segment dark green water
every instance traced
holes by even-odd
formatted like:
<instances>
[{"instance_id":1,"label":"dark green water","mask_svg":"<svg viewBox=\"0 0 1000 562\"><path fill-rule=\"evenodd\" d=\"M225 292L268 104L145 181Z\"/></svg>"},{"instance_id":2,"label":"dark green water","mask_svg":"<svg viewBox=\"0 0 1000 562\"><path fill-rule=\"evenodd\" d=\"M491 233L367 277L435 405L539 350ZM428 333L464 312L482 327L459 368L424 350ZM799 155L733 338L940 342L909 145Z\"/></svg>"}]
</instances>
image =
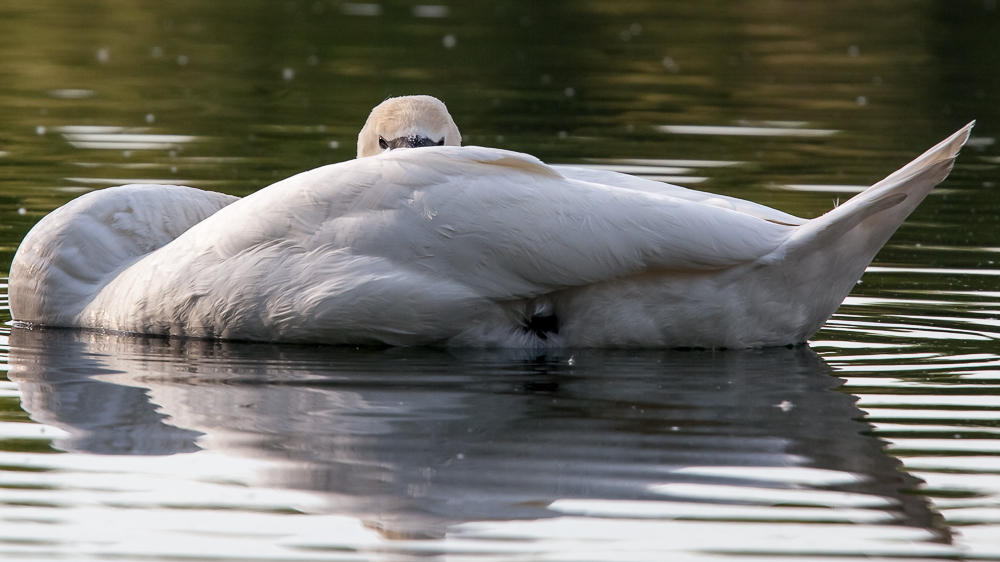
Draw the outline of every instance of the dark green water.
<instances>
[{"instance_id":1,"label":"dark green water","mask_svg":"<svg viewBox=\"0 0 1000 562\"><path fill-rule=\"evenodd\" d=\"M0 6L0 278L29 227L54 208L89 190L138 181L174 182L243 196L299 171L354 157L356 136L370 109L388 96L423 93L444 99L468 143L525 151L548 162L630 167L635 173L763 203L811 218L888 174L972 119L979 121L953 172L888 243L847 302L807 348L725 353L609 352L550 354L377 351L201 343L48 331L2 330L10 380L0 383L0 558L21 559L526 560L852 559L856 558L1000 560L1000 144L1000 8L994 0L920 1L468 1L452 3L224 0L211 2L5 0ZM725 136L672 126L737 127ZM788 131L772 137L748 134L760 127Z\"/></svg>"}]
</instances>

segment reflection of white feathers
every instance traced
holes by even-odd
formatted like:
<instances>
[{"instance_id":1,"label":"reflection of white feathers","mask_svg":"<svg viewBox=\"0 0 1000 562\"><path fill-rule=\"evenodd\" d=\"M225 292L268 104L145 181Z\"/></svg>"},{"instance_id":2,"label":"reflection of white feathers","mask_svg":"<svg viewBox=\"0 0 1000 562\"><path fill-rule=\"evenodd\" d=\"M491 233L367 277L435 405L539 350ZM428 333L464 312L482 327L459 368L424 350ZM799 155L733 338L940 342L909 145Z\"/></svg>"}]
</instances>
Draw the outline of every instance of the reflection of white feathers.
<instances>
[{"instance_id":1,"label":"reflection of white feathers","mask_svg":"<svg viewBox=\"0 0 1000 562\"><path fill-rule=\"evenodd\" d=\"M13 261L10 284L11 311L16 320L48 325L102 328L158 334L308 342L471 345L660 346L738 347L798 343L810 337L839 305L882 245L933 186L943 180L971 128L971 124L883 181L817 219L807 221L755 204L608 172L548 166L525 154L478 147L435 146L391 151L302 173L235 202L227 196L179 187L124 186L85 195L48 216L28 234ZM555 316L546 324L533 324L540 310Z\"/></svg>"}]
</instances>

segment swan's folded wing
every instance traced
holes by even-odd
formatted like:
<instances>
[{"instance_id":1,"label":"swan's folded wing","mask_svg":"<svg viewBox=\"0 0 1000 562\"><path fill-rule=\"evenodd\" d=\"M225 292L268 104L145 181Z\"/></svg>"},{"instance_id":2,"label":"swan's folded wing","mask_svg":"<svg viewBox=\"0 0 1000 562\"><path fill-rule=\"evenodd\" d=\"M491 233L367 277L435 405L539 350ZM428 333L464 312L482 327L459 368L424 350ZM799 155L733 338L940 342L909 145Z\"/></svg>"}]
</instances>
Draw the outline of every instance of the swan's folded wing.
<instances>
[{"instance_id":1,"label":"swan's folded wing","mask_svg":"<svg viewBox=\"0 0 1000 562\"><path fill-rule=\"evenodd\" d=\"M19 247L11 266L9 292L12 315L17 320L55 326L71 326L75 316L123 267L171 242L193 226L235 201L236 197L182 186L135 184L109 188L84 195L48 215L32 228Z\"/></svg>"},{"instance_id":2,"label":"swan's folded wing","mask_svg":"<svg viewBox=\"0 0 1000 562\"><path fill-rule=\"evenodd\" d=\"M325 221L315 234L318 240L352 248L356 253L386 257L403 266L443 275L472 287L485 296L498 299L531 296L562 288L607 280L654 269L682 272L722 269L753 261L775 249L794 228L714 205L658 194L569 179L530 156L496 149L443 147L398 151L341 166L329 197L349 186L354 195L348 211Z\"/></svg>"},{"instance_id":3,"label":"swan's folded wing","mask_svg":"<svg viewBox=\"0 0 1000 562\"><path fill-rule=\"evenodd\" d=\"M732 197L694 190L675 185L606 170L559 165L552 167L565 177L573 179L639 191L659 194L734 210L769 221L783 224L794 225L805 224L806 220L760 204Z\"/></svg>"}]
</instances>

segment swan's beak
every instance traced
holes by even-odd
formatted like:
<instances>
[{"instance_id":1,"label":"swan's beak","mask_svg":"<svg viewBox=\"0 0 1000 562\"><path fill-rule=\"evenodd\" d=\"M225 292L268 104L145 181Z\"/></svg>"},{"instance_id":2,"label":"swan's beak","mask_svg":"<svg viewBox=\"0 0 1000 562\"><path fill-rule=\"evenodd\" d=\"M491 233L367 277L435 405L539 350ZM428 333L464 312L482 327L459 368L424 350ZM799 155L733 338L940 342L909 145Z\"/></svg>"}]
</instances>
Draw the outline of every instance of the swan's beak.
<instances>
[{"instance_id":1,"label":"swan's beak","mask_svg":"<svg viewBox=\"0 0 1000 562\"><path fill-rule=\"evenodd\" d=\"M412 148L432 146L443 146L445 141L444 137L437 141L434 141L429 138L422 136L416 135L414 136L399 137L391 140L386 140L380 136L379 141L379 146L384 150L391 150L399 148Z\"/></svg>"}]
</instances>

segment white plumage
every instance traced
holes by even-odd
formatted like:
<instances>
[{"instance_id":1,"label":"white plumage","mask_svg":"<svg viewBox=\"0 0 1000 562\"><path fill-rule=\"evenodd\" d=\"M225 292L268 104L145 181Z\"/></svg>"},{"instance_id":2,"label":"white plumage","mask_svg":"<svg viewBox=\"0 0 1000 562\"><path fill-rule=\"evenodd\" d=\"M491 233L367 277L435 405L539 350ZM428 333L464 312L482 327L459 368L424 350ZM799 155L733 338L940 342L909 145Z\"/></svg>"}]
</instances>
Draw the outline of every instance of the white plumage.
<instances>
[{"instance_id":1,"label":"white plumage","mask_svg":"<svg viewBox=\"0 0 1000 562\"><path fill-rule=\"evenodd\" d=\"M460 147L430 126L404 123L379 139L389 145L407 137L425 148L394 150L301 173L242 199L180 186L130 185L86 194L45 217L26 237L13 260L9 289L11 312L16 321L42 325L93 328L166 335L297 342L414 345L737 347L790 344L807 340L838 307L881 246L933 187L946 177L972 123L902 169L822 217L807 221L757 204L609 172L547 165L526 154L480 147Z\"/></svg>"}]
</instances>

